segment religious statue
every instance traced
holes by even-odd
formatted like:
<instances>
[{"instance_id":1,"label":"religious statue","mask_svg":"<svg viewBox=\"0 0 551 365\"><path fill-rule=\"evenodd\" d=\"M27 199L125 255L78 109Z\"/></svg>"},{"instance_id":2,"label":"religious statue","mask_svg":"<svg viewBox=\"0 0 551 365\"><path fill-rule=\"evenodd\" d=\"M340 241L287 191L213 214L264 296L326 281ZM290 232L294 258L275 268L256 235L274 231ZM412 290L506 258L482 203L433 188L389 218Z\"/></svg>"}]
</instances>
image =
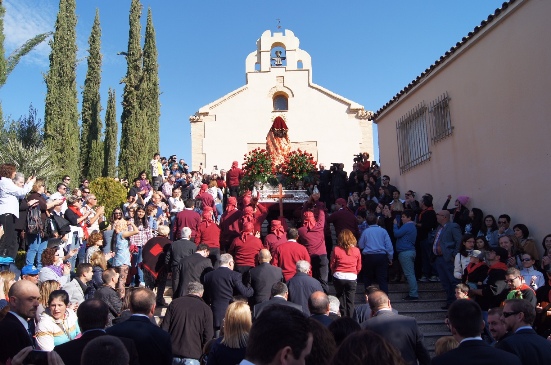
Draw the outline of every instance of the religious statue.
<instances>
[{"instance_id":1,"label":"religious statue","mask_svg":"<svg viewBox=\"0 0 551 365\"><path fill-rule=\"evenodd\" d=\"M290 153L291 149L291 144L288 137L288 128L283 118L279 116L274 119L274 120L266 139L266 149L272 157L274 166L280 165L285 161L285 157Z\"/></svg>"}]
</instances>

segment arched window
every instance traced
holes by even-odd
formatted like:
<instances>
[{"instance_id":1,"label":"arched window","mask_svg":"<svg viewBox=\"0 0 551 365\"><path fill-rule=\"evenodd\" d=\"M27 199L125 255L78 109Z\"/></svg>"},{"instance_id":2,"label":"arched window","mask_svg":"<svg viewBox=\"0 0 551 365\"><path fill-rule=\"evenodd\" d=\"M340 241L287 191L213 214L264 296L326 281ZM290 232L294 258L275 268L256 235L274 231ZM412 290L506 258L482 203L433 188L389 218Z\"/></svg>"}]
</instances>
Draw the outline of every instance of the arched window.
<instances>
[{"instance_id":1,"label":"arched window","mask_svg":"<svg viewBox=\"0 0 551 365\"><path fill-rule=\"evenodd\" d=\"M288 110L288 100L286 96L286 95L279 94L274 97L273 102L273 107L274 111L284 111Z\"/></svg>"}]
</instances>

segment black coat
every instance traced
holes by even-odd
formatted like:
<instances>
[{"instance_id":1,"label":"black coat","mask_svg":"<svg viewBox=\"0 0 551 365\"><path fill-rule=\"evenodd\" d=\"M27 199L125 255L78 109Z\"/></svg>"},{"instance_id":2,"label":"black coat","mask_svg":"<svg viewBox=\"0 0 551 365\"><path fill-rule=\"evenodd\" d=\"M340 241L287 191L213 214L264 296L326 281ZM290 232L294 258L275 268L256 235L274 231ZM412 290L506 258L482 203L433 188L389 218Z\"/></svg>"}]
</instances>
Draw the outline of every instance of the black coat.
<instances>
[{"instance_id":1,"label":"black coat","mask_svg":"<svg viewBox=\"0 0 551 365\"><path fill-rule=\"evenodd\" d=\"M186 257L180 261L178 268L179 279L177 282L178 286L175 290L173 298L177 298L186 295L188 292L188 287L189 283L195 281L200 282L204 282L204 275L208 272L212 270L212 263L210 259L203 257L201 254L197 253ZM174 276L174 269L173 274Z\"/></svg>"},{"instance_id":2,"label":"black coat","mask_svg":"<svg viewBox=\"0 0 551 365\"><path fill-rule=\"evenodd\" d=\"M523 364L540 365L549 364L551 360L551 342L540 336L533 329L522 329L500 341L496 344L496 348L503 350L518 356Z\"/></svg>"},{"instance_id":3,"label":"black coat","mask_svg":"<svg viewBox=\"0 0 551 365\"><path fill-rule=\"evenodd\" d=\"M24 348L33 345L33 341L29 333L16 316L8 312L2 321L0 321L0 334L2 338L0 342L0 363L5 363L7 359L11 358ZM31 332L34 332L31 326Z\"/></svg>"},{"instance_id":4,"label":"black coat","mask_svg":"<svg viewBox=\"0 0 551 365\"><path fill-rule=\"evenodd\" d=\"M87 331L79 338L54 347L54 350L59 354L65 365L81 365L81 355L86 345L95 338L106 335L105 331L101 329ZM127 338L119 337L129 354L129 365L140 365L137 350L133 340Z\"/></svg>"},{"instance_id":5,"label":"black coat","mask_svg":"<svg viewBox=\"0 0 551 365\"><path fill-rule=\"evenodd\" d=\"M122 309L122 301L117 291L109 286L105 285L94 292L94 298L99 299L103 301L107 304L109 308L108 320L107 327L111 326L114 319L118 317L121 313Z\"/></svg>"},{"instance_id":6,"label":"black coat","mask_svg":"<svg viewBox=\"0 0 551 365\"><path fill-rule=\"evenodd\" d=\"M167 253L166 260L166 264L173 266L178 266L181 260L191 255L196 252L197 246L194 242L186 239L181 239L173 242L171 248Z\"/></svg>"},{"instance_id":7,"label":"black coat","mask_svg":"<svg viewBox=\"0 0 551 365\"><path fill-rule=\"evenodd\" d=\"M378 311L376 316L369 319L361 324L362 328L372 330L380 335L397 348L408 365L417 364L418 360L420 365L428 365L430 362L430 356L423 342L423 336L419 329L415 318L400 315L394 313L390 310Z\"/></svg>"},{"instance_id":8,"label":"black coat","mask_svg":"<svg viewBox=\"0 0 551 365\"><path fill-rule=\"evenodd\" d=\"M492 347L481 340L473 340L461 343L458 347L432 359L431 365L506 365L521 365L521 362L518 357L506 352Z\"/></svg>"},{"instance_id":9,"label":"black coat","mask_svg":"<svg viewBox=\"0 0 551 365\"><path fill-rule=\"evenodd\" d=\"M165 331L151 323L150 319L146 317L137 315L133 315L129 319L106 330L107 334L119 337L125 337L133 340L138 351L139 359L141 365L172 365L172 349L170 335Z\"/></svg>"},{"instance_id":10,"label":"black coat","mask_svg":"<svg viewBox=\"0 0 551 365\"><path fill-rule=\"evenodd\" d=\"M249 272L251 283L254 293L252 300L252 305L254 305L269 300L271 293L271 289L274 284L278 282L283 282L283 278L282 269L265 262L251 269Z\"/></svg>"},{"instance_id":11,"label":"black coat","mask_svg":"<svg viewBox=\"0 0 551 365\"><path fill-rule=\"evenodd\" d=\"M289 300L292 302L301 306L304 313L309 316L310 314L308 307L308 300L311 294L316 291L324 291L319 281L315 279L304 273L298 272L291 278L287 284L289 292Z\"/></svg>"},{"instance_id":12,"label":"black coat","mask_svg":"<svg viewBox=\"0 0 551 365\"><path fill-rule=\"evenodd\" d=\"M281 297L272 297L270 300L257 304L253 307L253 318L256 318L255 319L259 316L262 311L271 306L275 305L279 305L288 306L296 309L302 312L302 307L299 305L288 301Z\"/></svg>"},{"instance_id":13,"label":"black coat","mask_svg":"<svg viewBox=\"0 0 551 365\"><path fill-rule=\"evenodd\" d=\"M199 297L195 295L186 295L172 301L167 310L161 328L169 333L171 338L173 355L178 357L195 359L199 359L202 354L203 346L214 336L213 325L213 316L210 307Z\"/></svg>"},{"instance_id":14,"label":"black coat","mask_svg":"<svg viewBox=\"0 0 551 365\"><path fill-rule=\"evenodd\" d=\"M213 312L214 326L216 328L220 328L223 319L227 308L234 295L241 295L248 298L252 296L254 292L252 288L244 285L242 281L242 276L239 272L233 271L227 267L219 267L219 268L206 274L204 281L205 298L206 302L210 304Z\"/></svg>"}]
</instances>

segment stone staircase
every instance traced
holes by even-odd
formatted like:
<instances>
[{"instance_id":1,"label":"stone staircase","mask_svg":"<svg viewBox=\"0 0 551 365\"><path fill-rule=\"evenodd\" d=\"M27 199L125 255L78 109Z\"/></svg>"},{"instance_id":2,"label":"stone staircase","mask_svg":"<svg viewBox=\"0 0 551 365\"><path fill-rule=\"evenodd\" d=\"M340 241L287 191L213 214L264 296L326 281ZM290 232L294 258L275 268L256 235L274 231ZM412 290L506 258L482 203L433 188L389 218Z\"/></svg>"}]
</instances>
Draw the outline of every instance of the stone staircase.
<instances>
[{"instance_id":1,"label":"stone staircase","mask_svg":"<svg viewBox=\"0 0 551 365\"><path fill-rule=\"evenodd\" d=\"M408 285L405 283L389 283L389 297L392 307L396 309L400 314L416 318L419 327L424 336L424 342L432 357L434 354L434 344L439 337L450 335L448 328L444 323L447 311L440 308L446 304L445 299L445 294L439 282L430 282L426 283L418 282L420 299L416 301L405 301L401 299L408 294ZM363 292L363 284L358 284L358 290L355 301L356 305L365 304L365 298ZM166 307L161 308L157 308L155 312L155 319L159 325L166 311ZM165 299L167 303L171 302L172 289L168 286L165 292ZM333 286L330 284L330 294L334 296L335 292ZM167 284L170 285L170 279Z\"/></svg>"},{"instance_id":2,"label":"stone staircase","mask_svg":"<svg viewBox=\"0 0 551 365\"><path fill-rule=\"evenodd\" d=\"M389 283L389 297L392 307L399 311L400 314L416 318L419 327L424 336L424 342L431 355L434 356L434 344L439 337L451 335L451 334L444 322L447 311L440 308L446 304L445 294L439 282L430 282L426 283L418 282L419 290L419 300L415 301L405 301L401 299L408 294L408 285L405 283Z\"/></svg>"}]
</instances>

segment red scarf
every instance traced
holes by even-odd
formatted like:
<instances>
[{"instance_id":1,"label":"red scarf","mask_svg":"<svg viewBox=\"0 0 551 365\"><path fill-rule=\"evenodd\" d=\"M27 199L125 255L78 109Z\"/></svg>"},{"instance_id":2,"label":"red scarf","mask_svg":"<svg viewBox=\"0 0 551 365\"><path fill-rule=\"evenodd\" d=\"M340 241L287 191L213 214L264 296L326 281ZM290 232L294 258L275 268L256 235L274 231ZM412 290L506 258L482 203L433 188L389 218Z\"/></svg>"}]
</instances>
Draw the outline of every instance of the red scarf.
<instances>
[{"instance_id":1,"label":"red scarf","mask_svg":"<svg viewBox=\"0 0 551 365\"><path fill-rule=\"evenodd\" d=\"M499 269L505 271L507 271L508 267L506 264L500 261L490 266L488 272L492 271L490 270Z\"/></svg>"},{"instance_id":2,"label":"red scarf","mask_svg":"<svg viewBox=\"0 0 551 365\"><path fill-rule=\"evenodd\" d=\"M271 225L271 232L279 239L285 232L285 231L281 223L281 221L277 220L272 220Z\"/></svg>"},{"instance_id":3,"label":"red scarf","mask_svg":"<svg viewBox=\"0 0 551 365\"><path fill-rule=\"evenodd\" d=\"M245 225L245 223L249 223L253 224L255 220L254 217L254 211L252 207L248 206L243 209L244 216L243 214L242 221L243 225Z\"/></svg>"},{"instance_id":4,"label":"red scarf","mask_svg":"<svg viewBox=\"0 0 551 365\"><path fill-rule=\"evenodd\" d=\"M254 226L253 223L247 222L243 224L243 229L241 233L241 238L243 242L246 242L248 236L252 234L254 230Z\"/></svg>"},{"instance_id":5,"label":"red scarf","mask_svg":"<svg viewBox=\"0 0 551 365\"><path fill-rule=\"evenodd\" d=\"M308 211L304 213L303 225L309 230L313 229L315 227L316 223L316 221L313 212Z\"/></svg>"},{"instance_id":6,"label":"red scarf","mask_svg":"<svg viewBox=\"0 0 551 365\"><path fill-rule=\"evenodd\" d=\"M480 262L478 263L469 263L466 268L468 274L470 274L480 267L487 264L483 263L485 262Z\"/></svg>"},{"instance_id":7,"label":"red scarf","mask_svg":"<svg viewBox=\"0 0 551 365\"><path fill-rule=\"evenodd\" d=\"M212 213L213 211L211 207L205 207L202 214L202 218L205 223L206 221L206 227L210 227L208 226L213 222L212 217Z\"/></svg>"},{"instance_id":8,"label":"red scarf","mask_svg":"<svg viewBox=\"0 0 551 365\"><path fill-rule=\"evenodd\" d=\"M430 207L426 209L421 211L420 215L419 213L418 221L421 221L423 214L427 211L434 210L433 207Z\"/></svg>"},{"instance_id":9,"label":"red scarf","mask_svg":"<svg viewBox=\"0 0 551 365\"><path fill-rule=\"evenodd\" d=\"M227 199L226 212L228 212L232 211L236 208L237 204L237 201L235 197L230 197Z\"/></svg>"},{"instance_id":10,"label":"red scarf","mask_svg":"<svg viewBox=\"0 0 551 365\"><path fill-rule=\"evenodd\" d=\"M83 220L77 225L81 227L83 231L84 239L87 240L89 236L87 228L86 220ZM79 218L83 216L79 209L72 205L67 208L69 209L76 214Z\"/></svg>"}]
</instances>

